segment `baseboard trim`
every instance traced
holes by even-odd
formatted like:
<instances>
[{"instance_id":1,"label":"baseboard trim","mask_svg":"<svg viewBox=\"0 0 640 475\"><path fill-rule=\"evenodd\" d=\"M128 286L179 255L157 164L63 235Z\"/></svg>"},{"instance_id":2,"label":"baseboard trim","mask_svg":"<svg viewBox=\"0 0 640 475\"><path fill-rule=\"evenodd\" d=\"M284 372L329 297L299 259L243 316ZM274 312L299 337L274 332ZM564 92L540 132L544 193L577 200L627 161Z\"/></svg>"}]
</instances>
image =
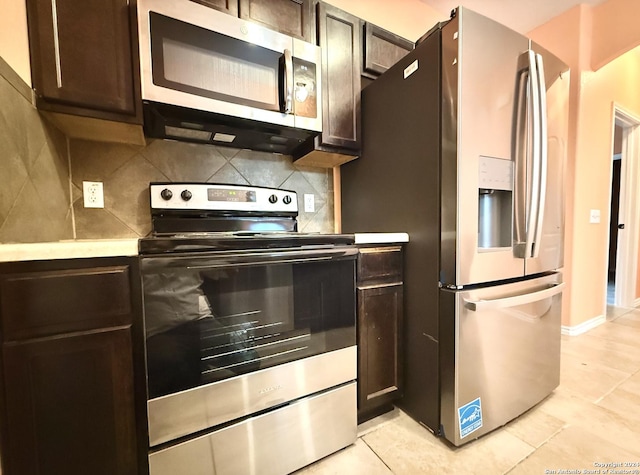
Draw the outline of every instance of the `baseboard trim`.
<instances>
[{"instance_id":1,"label":"baseboard trim","mask_svg":"<svg viewBox=\"0 0 640 475\"><path fill-rule=\"evenodd\" d=\"M590 330L606 322L606 316L601 315L581 323L575 326L568 326L562 325L561 330L562 335L575 336L585 333Z\"/></svg>"},{"instance_id":2,"label":"baseboard trim","mask_svg":"<svg viewBox=\"0 0 640 475\"><path fill-rule=\"evenodd\" d=\"M633 307L637 307L640 306L640 298L637 298L633 303Z\"/></svg>"}]
</instances>

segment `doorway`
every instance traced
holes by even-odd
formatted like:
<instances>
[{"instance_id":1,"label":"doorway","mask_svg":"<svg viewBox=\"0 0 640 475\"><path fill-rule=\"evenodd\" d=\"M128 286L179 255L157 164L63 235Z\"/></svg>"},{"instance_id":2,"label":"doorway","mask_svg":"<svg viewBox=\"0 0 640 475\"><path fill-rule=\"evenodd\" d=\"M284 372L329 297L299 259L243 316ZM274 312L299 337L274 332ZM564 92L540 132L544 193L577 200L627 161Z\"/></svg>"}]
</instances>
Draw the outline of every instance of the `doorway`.
<instances>
[{"instance_id":1,"label":"doorway","mask_svg":"<svg viewBox=\"0 0 640 475\"><path fill-rule=\"evenodd\" d=\"M609 235L608 271L607 280L607 305L616 305L615 294L618 241L618 230L624 227L624 223L620 223L619 217L621 169L622 159L622 140L623 130L622 126L616 123L614 126L614 144L613 151L610 210Z\"/></svg>"},{"instance_id":2,"label":"doorway","mask_svg":"<svg viewBox=\"0 0 640 475\"><path fill-rule=\"evenodd\" d=\"M625 307L629 308L635 306L637 297L640 293L637 285L638 267L638 228L640 208L637 204L638 170L640 147L640 120L614 104L613 145L611 160L610 209L608 260L606 280L607 297L606 302L607 306Z\"/></svg>"}]
</instances>

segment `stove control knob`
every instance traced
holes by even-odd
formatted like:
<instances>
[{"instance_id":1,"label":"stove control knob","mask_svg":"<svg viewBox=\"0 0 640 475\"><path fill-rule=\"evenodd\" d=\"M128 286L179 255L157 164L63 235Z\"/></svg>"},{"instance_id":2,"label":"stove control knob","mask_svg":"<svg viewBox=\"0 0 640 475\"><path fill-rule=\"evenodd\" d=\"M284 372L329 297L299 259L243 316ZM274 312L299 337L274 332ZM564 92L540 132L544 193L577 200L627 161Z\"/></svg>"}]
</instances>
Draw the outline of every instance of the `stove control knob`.
<instances>
[{"instance_id":1,"label":"stove control knob","mask_svg":"<svg viewBox=\"0 0 640 475\"><path fill-rule=\"evenodd\" d=\"M285 195L283 199L284 204L288 205L289 204L291 203L292 199L290 195Z\"/></svg>"},{"instance_id":2,"label":"stove control knob","mask_svg":"<svg viewBox=\"0 0 640 475\"><path fill-rule=\"evenodd\" d=\"M191 192L188 190L184 190L181 192L181 196L184 201L189 201L192 197L192 192Z\"/></svg>"},{"instance_id":3,"label":"stove control knob","mask_svg":"<svg viewBox=\"0 0 640 475\"><path fill-rule=\"evenodd\" d=\"M274 194L273 194L268 198L269 202L273 204L277 202L278 199L276 195Z\"/></svg>"},{"instance_id":4,"label":"stove control knob","mask_svg":"<svg viewBox=\"0 0 640 475\"><path fill-rule=\"evenodd\" d=\"M160 194L162 199L166 201L170 200L173 196L173 194L171 190L167 188L166 188L162 190Z\"/></svg>"}]
</instances>

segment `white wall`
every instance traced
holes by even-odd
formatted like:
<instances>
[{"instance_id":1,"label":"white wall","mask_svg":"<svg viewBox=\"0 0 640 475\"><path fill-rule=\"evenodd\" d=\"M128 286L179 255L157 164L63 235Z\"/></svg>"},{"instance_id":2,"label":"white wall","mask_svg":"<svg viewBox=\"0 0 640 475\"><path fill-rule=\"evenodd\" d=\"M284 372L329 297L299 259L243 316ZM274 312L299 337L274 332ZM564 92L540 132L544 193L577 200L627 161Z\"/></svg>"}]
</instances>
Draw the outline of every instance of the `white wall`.
<instances>
[{"instance_id":1,"label":"white wall","mask_svg":"<svg viewBox=\"0 0 640 475\"><path fill-rule=\"evenodd\" d=\"M31 80L31 73L29 59L29 49L26 10L26 4L25 0L2 0L0 7L0 55L17 74L30 86L32 85Z\"/></svg>"},{"instance_id":2,"label":"white wall","mask_svg":"<svg viewBox=\"0 0 640 475\"><path fill-rule=\"evenodd\" d=\"M418 39L439 21L448 20L448 16L442 14L418 0L324 0L328 3L407 39L413 41Z\"/></svg>"},{"instance_id":3,"label":"white wall","mask_svg":"<svg viewBox=\"0 0 640 475\"><path fill-rule=\"evenodd\" d=\"M640 43L640 29L628 27L628 19L621 21L626 15L636 18L630 8L633 4L640 12L637 0L609 0L597 6L579 5L530 32L531 37L567 62L571 66L570 137L567 168L568 185L565 250L565 277L570 285L564 301L563 326L575 327L601 317L606 306L606 293L605 280L607 273L611 171L613 108L613 103L635 116L640 116L640 47L630 49ZM590 209L601 209L601 221L597 225L589 222ZM640 295L640 283L636 284ZM599 69L592 70L595 63Z\"/></svg>"}]
</instances>

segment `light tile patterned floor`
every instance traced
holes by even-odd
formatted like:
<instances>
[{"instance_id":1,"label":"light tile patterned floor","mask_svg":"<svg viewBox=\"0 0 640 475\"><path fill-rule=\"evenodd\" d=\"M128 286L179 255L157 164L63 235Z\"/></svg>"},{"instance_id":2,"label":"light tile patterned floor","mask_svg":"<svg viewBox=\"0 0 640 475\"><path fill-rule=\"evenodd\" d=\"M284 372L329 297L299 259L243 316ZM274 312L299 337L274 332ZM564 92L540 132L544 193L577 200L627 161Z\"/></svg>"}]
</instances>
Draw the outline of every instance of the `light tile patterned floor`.
<instances>
[{"instance_id":1,"label":"light tile patterned floor","mask_svg":"<svg viewBox=\"0 0 640 475\"><path fill-rule=\"evenodd\" d=\"M300 471L297 475L360 474L364 475L391 474L402 475L431 474L526 474L579 473L640 474L640 309L622 309L611 307L606 323L582 335L562 338L561 383L554 393L538 405L504 427L459 448L454 448L436 437L398 409L359 426L359 438L355 444Z\"/></svg>"}]
</instances>

